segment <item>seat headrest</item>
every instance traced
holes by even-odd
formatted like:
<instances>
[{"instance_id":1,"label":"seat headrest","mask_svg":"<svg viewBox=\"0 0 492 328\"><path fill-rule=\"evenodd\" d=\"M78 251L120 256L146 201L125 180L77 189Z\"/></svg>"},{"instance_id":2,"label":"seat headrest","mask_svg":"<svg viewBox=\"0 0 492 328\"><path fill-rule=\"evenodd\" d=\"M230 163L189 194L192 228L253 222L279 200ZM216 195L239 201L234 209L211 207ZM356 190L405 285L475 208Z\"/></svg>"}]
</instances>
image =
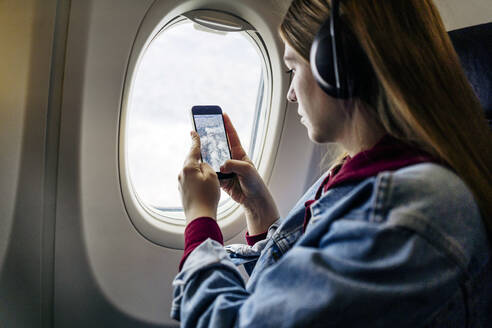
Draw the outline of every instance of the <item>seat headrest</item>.
<instances>
[{"instance_id":1,"label":"seat headrest","mask_svg":"<svg viewBox=\"0 0 492 328\"><path fill-rule=\"evenodd\" d=\"M485 115L489 122L490 127L492 123L492 22L486 24L478 25L449 32L449 35L453 43L457 53L460 58L461 64L471 84L485 111Z\"/></svg>"}]
</instances>

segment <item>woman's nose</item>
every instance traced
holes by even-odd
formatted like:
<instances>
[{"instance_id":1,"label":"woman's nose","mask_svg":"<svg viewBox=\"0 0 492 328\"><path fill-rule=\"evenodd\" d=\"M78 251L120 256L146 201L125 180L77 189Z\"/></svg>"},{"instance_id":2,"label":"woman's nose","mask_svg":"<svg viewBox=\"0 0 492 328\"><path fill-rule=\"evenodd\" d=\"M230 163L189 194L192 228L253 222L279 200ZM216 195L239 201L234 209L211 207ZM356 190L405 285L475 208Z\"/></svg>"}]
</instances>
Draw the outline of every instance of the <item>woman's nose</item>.
<instances>
[{"instance_id":1,"label":"woman's nose","mask_svg":"<svg viewBox=\"0 0 492 328\"><path fill-rule=\"evenodd\" d=\"M297 98L295 93L294 88L291 87L288 92L287 95L287 100L290 102L295 103L297 102Z\"/></svg>"}]
</instances>

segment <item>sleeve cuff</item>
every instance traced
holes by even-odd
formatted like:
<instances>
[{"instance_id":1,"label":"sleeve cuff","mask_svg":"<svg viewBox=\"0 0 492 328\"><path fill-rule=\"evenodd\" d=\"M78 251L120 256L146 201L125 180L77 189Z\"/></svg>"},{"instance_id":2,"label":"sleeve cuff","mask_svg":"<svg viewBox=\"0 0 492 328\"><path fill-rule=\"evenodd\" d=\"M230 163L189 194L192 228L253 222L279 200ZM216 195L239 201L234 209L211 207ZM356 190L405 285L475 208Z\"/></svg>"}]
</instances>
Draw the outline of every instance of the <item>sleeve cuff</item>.
<instances>
[{"instance_id":1,"label":"sleeve cuff","mask_svg":"<svg viewBox=\"0 0 492 328\"><path fill-rule=\"evenodd\" d=\"M256 235L250 236L248 231L247 231L245 236L247 243L249 246L253 246L258 241L266 239L268 231Z\"/></svg>"},{"instance_id":2,"label":"sleeve cuff","mask_svg":"<svg viewBox=\"0 0 492 328\"><path fill-rule=\"evenodd\" d=\"M217 223L213 218L207 217L201 217L194 220L186 226L184 240L185 238L185 246L184 253L181 259L179 266L179 271L181 271L183 265L186 259L190 253L204 241L208 238L210 238L218 242L223 245L223 236L221 232L220 228Z\"/></svg>"}]
</instances>

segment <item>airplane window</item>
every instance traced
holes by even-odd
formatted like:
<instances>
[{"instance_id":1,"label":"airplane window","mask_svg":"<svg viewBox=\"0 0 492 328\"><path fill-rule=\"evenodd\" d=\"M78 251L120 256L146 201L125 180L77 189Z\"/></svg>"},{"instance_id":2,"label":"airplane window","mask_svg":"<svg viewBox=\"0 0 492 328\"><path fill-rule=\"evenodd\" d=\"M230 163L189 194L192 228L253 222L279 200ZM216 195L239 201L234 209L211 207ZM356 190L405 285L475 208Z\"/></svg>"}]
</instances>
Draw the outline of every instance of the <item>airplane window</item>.
<instances>
[{"instance_id":1,"label":"airplane window","mask_svg":"<svg viewBox=\"0 0 492 328\"><path fill-rule=\"evenodd\" d=\"M136 68L128 101L126 125L126 156L129 178L134 192L141 204L157 218L184 219L178 187L177 177L191 144L189 132L192 128L191 109L193 105L217 105L230 116L240 136L244 148L249 151L248 155L255 161L261 139L261 123L266 108L265 93L265 61L264 50L258 47L257 34L249 31L227 32L210 29L181 16L161 30L152 40L141 56ZM219 207L219 216L234 204L223 191Z\"/></svg>"}]
</instances>

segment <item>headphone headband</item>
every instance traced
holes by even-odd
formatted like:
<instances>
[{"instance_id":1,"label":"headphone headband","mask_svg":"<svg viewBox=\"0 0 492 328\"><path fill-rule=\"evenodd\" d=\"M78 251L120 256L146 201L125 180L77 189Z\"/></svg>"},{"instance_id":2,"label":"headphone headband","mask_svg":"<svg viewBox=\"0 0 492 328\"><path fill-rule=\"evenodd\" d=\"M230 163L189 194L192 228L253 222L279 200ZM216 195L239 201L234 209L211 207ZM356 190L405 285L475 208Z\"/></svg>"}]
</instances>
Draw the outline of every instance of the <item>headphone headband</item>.
<instances>
[{"instance_id":1,"label":"headphone headband","mask_svg":"<svg viewBox=\"0 0 492 328\"><path fill-rule=\"evenodd\" d=\"M340 79L340 72L338 56L337 48L337 44L339 44L338 32L339 14L339 0L332 0L332 7L330 23L330 33L332 40L332 48L334 68L336 80L336 86L339 91L342 87Z\"/></svg>"}]
</instances>

